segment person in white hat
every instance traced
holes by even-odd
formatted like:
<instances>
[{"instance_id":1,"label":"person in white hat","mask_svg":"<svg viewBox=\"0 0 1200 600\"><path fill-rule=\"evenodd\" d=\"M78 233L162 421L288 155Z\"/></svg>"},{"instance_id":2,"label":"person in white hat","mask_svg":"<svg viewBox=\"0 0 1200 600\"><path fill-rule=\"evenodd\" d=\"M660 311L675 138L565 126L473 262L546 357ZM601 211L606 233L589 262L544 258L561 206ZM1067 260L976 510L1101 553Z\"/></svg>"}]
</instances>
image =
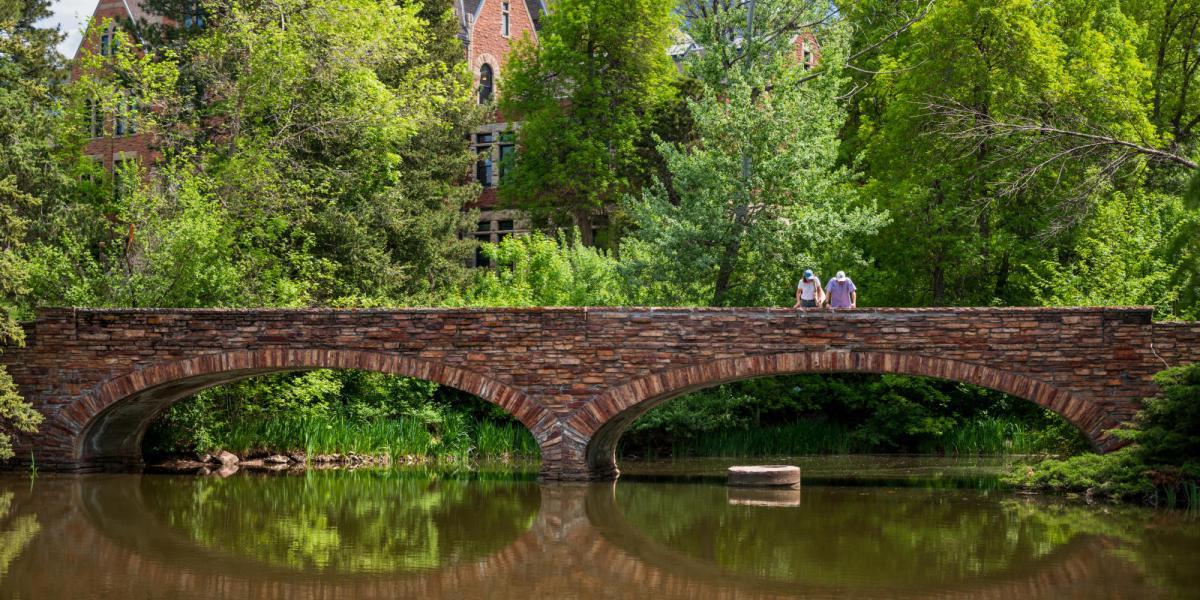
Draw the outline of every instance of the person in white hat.
<instances>
[{"instance_id":1,"label":"person in white hat","mask_svg":"<svg viewBox=\"0 0 1200 600\"><path fill-rule=\"evenodd\" d=\"M802 278L798 283L796 291L796 302L793 308L799 308L799 309L819 307L824 301L825 292L822 288L820 280L816 277L811 269L805 270Z\"/></svg>"},{"instance_id":2,"label":"person in white hat","mask_svg":"<svg viewBox=\"0 0 1200 600\"><path fill-rule=\"evenodd\" d=\"M852 280L847 277L844 271L838 271L834 279L829 281L825 290L828 301L830 306L835 309L842 308L856 308L857 298L856 287Z\"/></svg>"}]
</instances>

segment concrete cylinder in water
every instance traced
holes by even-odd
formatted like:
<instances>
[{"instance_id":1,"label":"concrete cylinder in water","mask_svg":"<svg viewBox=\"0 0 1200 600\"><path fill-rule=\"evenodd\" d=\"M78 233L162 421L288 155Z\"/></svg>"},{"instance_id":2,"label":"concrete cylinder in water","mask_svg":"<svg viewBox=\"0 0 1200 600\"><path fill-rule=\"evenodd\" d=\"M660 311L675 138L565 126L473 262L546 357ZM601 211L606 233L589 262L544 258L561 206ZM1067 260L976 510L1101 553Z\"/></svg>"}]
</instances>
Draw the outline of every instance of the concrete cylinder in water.
<instances>
[{"instance_id":1,"label":"concrete cylinder in water","mask_svg":"<svg viewBox=\"0 0 1200 600\"><path fill-rule=\"evenodd\" d=\"M799 487L801 473L799 467L786 465L762 465L760 466L734 466L729 468L727 473L727 484L731 486L746 487Z\"/></svg>"}]
</instances>

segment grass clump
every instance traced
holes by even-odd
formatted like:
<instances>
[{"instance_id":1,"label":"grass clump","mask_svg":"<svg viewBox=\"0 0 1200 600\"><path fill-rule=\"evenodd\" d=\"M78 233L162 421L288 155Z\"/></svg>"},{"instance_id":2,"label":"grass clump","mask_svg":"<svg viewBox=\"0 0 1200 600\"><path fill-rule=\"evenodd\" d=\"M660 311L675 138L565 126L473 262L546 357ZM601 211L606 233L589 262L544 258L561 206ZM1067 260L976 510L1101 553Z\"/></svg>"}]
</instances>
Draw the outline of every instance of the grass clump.
<instances>
[{"instance_id":1,"label":"grass clump","mask_svg":"<svg viewBox=\"0 0 1200 600\"><path fill-rule=\"evenodd\" d=\"M538 457L538 445L530 433L520 424L483 422L472 423L463 414L452 414L437 424L432 424L415 417L381 418L363 421L341 416L311 416L238 422L196 450L206 452L224 449L239 454L304 452L309 455L356 454L377 456L431 458L497 458Z\"/></svg>"}]
</instances>

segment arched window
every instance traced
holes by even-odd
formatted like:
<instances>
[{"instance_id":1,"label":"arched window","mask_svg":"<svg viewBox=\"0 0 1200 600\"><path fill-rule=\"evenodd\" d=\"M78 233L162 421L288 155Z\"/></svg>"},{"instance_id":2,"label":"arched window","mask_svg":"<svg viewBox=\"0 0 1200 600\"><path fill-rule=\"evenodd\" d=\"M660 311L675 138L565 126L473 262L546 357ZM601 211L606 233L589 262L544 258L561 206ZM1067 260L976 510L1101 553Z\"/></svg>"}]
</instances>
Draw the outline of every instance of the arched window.
<instances>
[{"instance_id":1,"label":"arched window","mask_svg":"<svg viewBox=\"0 0 1200 600\"><path fill-rule=\"evenodd\" d=\"M494 85L493 76L493 71L491 66L487 64L483 64L480 68L479 85L479 103L482 104L489 102L492 98Z\"/></svg>"}]
</instances>

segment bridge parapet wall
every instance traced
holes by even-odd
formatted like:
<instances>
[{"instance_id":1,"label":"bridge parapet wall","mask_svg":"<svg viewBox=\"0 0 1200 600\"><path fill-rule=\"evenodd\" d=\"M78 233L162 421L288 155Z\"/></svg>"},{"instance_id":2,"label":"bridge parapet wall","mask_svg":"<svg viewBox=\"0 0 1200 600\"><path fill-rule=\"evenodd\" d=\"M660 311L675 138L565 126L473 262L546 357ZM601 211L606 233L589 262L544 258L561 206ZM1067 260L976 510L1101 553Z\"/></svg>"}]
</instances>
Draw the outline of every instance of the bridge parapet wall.
<instances>
[{"instance_id":1,"label":"bridge parapet wall","mask_svg":"<svg viewBox=\"0 0 1200 600\"><path fill-rule=\"evenodd\" d=\"M1154 324L1153 350L1163 362L1172 366L1177 366L1187 364L1200 363L1200 323L1180 322L1160 322Z\"/></svg>"}]
</instances>

